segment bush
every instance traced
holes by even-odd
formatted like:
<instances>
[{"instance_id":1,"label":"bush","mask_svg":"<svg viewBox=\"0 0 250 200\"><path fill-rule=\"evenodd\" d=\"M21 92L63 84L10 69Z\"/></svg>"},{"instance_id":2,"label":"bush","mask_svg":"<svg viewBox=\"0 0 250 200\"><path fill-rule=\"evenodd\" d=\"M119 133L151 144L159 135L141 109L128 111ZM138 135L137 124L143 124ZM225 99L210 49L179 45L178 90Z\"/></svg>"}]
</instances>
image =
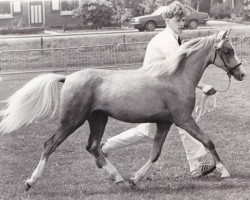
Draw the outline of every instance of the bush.
<instances>
[{"instance_id":1,"label":"bush","mask_svg":"<svg viewBox=\"0 0 250 200\"><path fill-rule=\"evenodd\" d=\"M229 5L225 3L220 3L222 4L215 4L211 7L210 12L210 16L216 19L230 18L230 14L232 13L232 10Z\"/></svg>"},{"instance_id":2,"label":"bush","mask_svg":"<svg viewBox=\"0 0 250 200\"><path fill-rule=\"evenodd\" d=\"M93 26L94 27L97 29L101 28L105 26L109 26L112 20L113 11L112 4L108 2L95 0L84 0L83 2L82 0L81 8L80 8L73 10L72 15L74 17L78 17L82 16L83 20L83 25Z\"/></svg>"}]
</instances>

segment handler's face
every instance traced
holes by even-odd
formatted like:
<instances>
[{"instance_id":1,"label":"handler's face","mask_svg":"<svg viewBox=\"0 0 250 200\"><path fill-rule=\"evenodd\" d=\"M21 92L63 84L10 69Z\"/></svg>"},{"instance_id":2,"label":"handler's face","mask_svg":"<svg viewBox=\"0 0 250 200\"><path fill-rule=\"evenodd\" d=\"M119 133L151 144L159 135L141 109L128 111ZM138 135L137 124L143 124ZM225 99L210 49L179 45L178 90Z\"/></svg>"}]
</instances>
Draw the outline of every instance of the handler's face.
<instances>
[{"instance_id":1,"label":"handler's face","mask_svg":"<svg viewBox=\"0 0 250 200\"><path fill-rule=\"evenodd\" d=\"M172 29L175 33L180 34L183 32L185 20L185 17L174 16L174 17L170 19L166 19L167 25L170 29Z\"/></svg>"}]
</instances>

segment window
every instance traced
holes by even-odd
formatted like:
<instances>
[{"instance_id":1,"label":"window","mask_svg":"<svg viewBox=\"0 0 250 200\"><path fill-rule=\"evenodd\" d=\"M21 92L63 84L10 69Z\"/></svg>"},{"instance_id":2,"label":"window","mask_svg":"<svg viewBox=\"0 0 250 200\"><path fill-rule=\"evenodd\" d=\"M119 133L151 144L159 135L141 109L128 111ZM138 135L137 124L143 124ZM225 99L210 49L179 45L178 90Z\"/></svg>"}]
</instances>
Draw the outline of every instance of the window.
<instances>
[{"instance_id":1,"label":"window","mask_svg":"<svg viewBox=\"0 0 250 200\"><path fill-rule=\"evenodd\" d=\"M79 0L61 0L60 5L61 3L61 14L64 15L70 15L72 14L72 10L77 9L75 8L79 8Z\"/></svg>"},{"instance_id":2,"label":"window","mask_svg":"<svg viewBox=\"0 0 250 200\"><path fill-rule=\"evenodd\" d=\"M13 12L16 13L21 13L21 2L16 2L18 1L14 2L13 3Z\"/></svg>"},{"instance_id":3,"label":"window","mask_svg":"<svg viewBox=\"0 0 250 200\"><path fill-rule=\"evenodd\" d=\"M10 18L14 17L12 15L12 10L11 3L9 2L0 2L0 18Z\"/></svg>"},{"instance_id":4,"label":"window","mask_svg":"<svg viewBox=\"0 0 250 200\"><path fill-rule=\"evenodd\" d=\"M52 11L59 11L60 9L60 4L59 0L52 0Z\"/></svg>"}]
</instances>

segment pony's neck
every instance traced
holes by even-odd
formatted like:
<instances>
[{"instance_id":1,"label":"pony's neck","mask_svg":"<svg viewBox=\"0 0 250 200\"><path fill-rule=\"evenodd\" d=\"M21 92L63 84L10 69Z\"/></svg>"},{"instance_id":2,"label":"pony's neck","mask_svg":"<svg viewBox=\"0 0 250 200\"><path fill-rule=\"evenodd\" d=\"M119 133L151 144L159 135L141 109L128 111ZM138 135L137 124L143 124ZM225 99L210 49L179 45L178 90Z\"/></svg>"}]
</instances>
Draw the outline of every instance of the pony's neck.
<instances>
[{"instance_id":1,"label":"pony's neck","mask_svg":"<svg viewBox=\"0 0 250 200\"><path fill-rule=\"evenodd\" d=\"M214 51L212 51L210 50L212 49L208 50L206 54L202 53L204 54L198 56L196 55L191 55L189 59L186 59L184 63L183 62L182 70L179 70L179 74L185 82L185 84L189 84L189 87L191 87L195 88L198 84L205 70L208 66L208 65L212 64L212 59Z\"/></svg>"}]
</instances>

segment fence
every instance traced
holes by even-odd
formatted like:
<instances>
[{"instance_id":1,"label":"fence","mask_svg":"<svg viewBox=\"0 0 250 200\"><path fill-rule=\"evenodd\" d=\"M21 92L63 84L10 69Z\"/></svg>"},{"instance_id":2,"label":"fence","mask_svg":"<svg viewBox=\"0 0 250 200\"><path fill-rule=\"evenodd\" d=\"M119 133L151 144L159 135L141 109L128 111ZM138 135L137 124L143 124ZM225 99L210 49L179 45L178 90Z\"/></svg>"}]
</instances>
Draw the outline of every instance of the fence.
<instances>
[{"instance_id":1,"label":"fence","mask_svg":"<svg viewBox=\"0 0 250 200\"><path fill-rule=\"evenodd\" d=\"M250 37L246 36L245 35L242 39L241 46L241 53L240 51L241 55L241 59L244 60L246 60L249 64L250 62Z\"/></svg>"},{"instance_id":2,"label":"fence","mask_svg":"<svg viewBox=\"0 0 250 200\"><path fill-rule=\"evenodd\" d=\"M98 68L125 69L138 67L142 64L146 50L147 42L139 43L127 43L115 45L102 45L90 46L72 47L64 48L42 49L19 50L11 51L4 51L0 52L0 74L25 73L31 72L54 71L64 71L77 70L87 68ZM240 59L244 59L250 62L250 37L243 36L245 37L235 37L231 38L233 44Z\"/></svg>"},{"instance_id":3,"label":"fence","mask_svg":"<svg viewBox=\"0 0 250 200\"><path fill-rule=\"evenodd\" d=\"M134 67L140 65L142 65L146 50L147 44L148 43L142 42L138 43L127 43L119 44L118 43L116 51L117 53L116 61L117 59L116 65L117 63L117 67L121 69L125 67L126 69L130 67Z\"/></svg>"},{"instance_id":4,"label":"fence","mask_svg":"<svg viewBox=\"0 0 250 200\"><path fill-rule=\"evenodd\" d=\"M13 51L2 51L0 54L0 66L2 74L26 72L57 71L61 71L76 70L82 68L99 67L103 68L114 67L116 66L116 47L113 45L107 45L103 46L94 46L74 47L64 48L42 49L19 50Z\"/></svg>"}]
</instances>

